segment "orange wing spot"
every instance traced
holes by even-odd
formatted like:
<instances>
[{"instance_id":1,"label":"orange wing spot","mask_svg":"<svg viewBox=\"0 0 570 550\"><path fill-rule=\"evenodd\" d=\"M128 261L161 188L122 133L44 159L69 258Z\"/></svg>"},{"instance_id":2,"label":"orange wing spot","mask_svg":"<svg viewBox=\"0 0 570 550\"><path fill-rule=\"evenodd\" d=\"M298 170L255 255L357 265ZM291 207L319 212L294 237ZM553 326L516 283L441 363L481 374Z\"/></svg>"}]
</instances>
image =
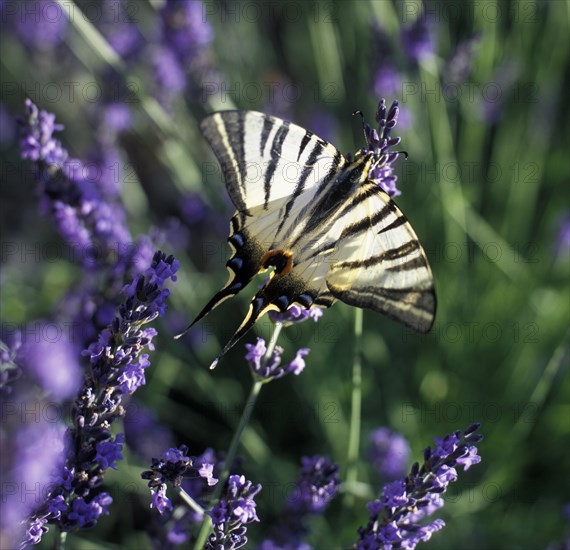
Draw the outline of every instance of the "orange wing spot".
<instances>
[{"instance_id":1,"label":"orange wing spot","mask_svg":"<svg viewBox=\"0 0 570 550\"><path fill-rule=\"evenodd\" d=\"M275 273L278 275L283 276L290 272L293 266L293 257L292 253L281 249L277 249L275 250L270 250L263 255L261 259L261 264L264 269L266 269L272 266L275 267Z\"/></svg>"}]
</instances>

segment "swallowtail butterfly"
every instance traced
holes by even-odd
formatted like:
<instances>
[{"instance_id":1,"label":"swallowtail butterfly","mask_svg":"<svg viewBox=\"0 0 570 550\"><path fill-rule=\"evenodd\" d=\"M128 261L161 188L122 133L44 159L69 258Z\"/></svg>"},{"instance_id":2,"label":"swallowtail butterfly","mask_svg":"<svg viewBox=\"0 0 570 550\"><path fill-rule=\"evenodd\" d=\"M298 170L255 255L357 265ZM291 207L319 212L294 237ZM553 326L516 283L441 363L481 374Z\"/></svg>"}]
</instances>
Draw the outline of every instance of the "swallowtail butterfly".
<instances>
[{"instance_id":1,"label":"swallowtail butterfly","mask_svg":"<svg viewBox=\"0 0 570 550\"><path fill-rule=\"evenodd\" d=\"M252 111L231 110L213 113L202 121L201 130L221 165L227 190L237 210L231 220L229 242L233 253L226 265L230 274L228 282L205 306L187 330L225 300L236 295L260 272L273 268L271 277L255 295L244 320L212 365L250 330L258 318L270 310L284 311L293 305L330 307L337 299L350 305L377 311L421 333L428 332L433 323L436 305L432 274L424 251L411 225L390 197L370 177L371 170L381 168L394 158L384 150L359 150L351 161L329 143L299 126L279 118Z\"/></svg>"}]
</instances>

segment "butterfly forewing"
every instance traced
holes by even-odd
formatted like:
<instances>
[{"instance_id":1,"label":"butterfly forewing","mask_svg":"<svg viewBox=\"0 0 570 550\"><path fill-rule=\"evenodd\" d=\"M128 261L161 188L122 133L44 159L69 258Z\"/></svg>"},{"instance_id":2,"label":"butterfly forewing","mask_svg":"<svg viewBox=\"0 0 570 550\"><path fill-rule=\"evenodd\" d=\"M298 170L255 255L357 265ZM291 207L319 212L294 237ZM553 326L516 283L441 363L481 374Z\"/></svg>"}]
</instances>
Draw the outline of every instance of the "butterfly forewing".
<instances>
[{"instance_id":1,"label":"butterfly forewing","mask_svg":"<svg viewBox=\"0 0 570 550\"><path fill-rule=\"evenodd\" d=\"M267 211L270 204L288 197L285 207L291 213L296 198L302 193L318 186L327 176L332 177L347 160L330 144L308 131L292 123L254 111L224 111L211 115L202 121L201 129L221 164L229 194L238 211L251 215L250 209L260 205Z\"/></svg>"}]
</instances>

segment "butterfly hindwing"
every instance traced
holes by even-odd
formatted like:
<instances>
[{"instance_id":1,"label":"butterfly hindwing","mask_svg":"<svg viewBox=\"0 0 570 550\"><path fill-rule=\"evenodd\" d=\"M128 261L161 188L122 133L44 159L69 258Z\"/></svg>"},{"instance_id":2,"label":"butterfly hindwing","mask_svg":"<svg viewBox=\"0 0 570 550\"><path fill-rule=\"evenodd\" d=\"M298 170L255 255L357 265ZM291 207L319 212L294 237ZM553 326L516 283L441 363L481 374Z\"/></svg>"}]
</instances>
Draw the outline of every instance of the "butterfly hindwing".
<instances>
[{"instance_id":1,"label":"butterfly hindwing","mask_svg":"<svg viewBox=\"0 0 570 550\"><path fill-rule=\"evenodd\" d=\"M432 274L424 251L411 225L393 201L372 182L368 182L361 188L360 193L366 193L367 188L373 192L353 209L354 221L346 225L340 236L334 255L334 260L327 275L327 286L333 296L350 305L371 309L388 316L422 333L428 332L433 323L436 305Z\"/></svg>"}]
</instances>

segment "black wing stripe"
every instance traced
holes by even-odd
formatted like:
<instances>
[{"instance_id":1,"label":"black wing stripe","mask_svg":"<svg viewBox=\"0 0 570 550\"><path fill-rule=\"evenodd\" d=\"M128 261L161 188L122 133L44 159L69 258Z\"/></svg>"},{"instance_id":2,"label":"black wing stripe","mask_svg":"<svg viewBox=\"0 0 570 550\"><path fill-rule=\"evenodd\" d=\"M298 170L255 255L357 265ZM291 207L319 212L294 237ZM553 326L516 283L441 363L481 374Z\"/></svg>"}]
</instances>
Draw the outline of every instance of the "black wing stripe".
<instances>
[{"instance_id":1,"label":"black wing stripe","mask_svg":"<svg viewBox=\"0 0 570 550\"><path fill-rule=\"evenodd\" d=\"M245 184L246 176L246 164L244 144L245 135L244 126L245 113L242 111L238 111L232 125L235 124L235 127L228 128L228 124L222 119L222 123L236 163L237 163L239 174L240 185L244 198L246 198L246 188Z\"/></svg>"},{"instance_id":2,"label":"black wing stripe","mask_svg":"<svg viewBox=\"0 0 570 550\"><path fill-rule=\"evenodd\" d=\"M421 289L413 288L397 289L377 288L371 287L369 288L360 288L356 289L360 295L367 295L373 298L379 297L394 303L399 310L398 306L403 309L407 306L433 315L433 289Z\"/></svg>"},{"instance_id":3,"label":"black wing stripe","mask_svg":"<svg viewBox=\"0 0 570 550\"><path fill-rule=\"evenodd\" d=\"M344 164L342 156L338 150L334 156L329 170L319 185L315 194L315 200L326 188L327 190L328 185L339 173Z\"/></svg>"},{"instance_id":4,"label":"black wing stripe","mask_svg":"<svg viewBox=\"0 0 570 550\"><path fill-rule=\"evenodd\" d=\"M374 195L380 194L384 194L377 184L372 183L368 182L360 188L358 192L350 203L346 205L340 213L339 216L340 218Z\"/></svg>"},{"instance_id":5,"label":"black wing stripe","mask_svg":"<svg viewBox=\"0 0 570 550\"><path fill-rule=\"evenodd\" d=\"M334 266L334 270L343 269L351 269L365 267L370 267L386 261L390 261L402 258L419 249L421 244L416 240L412 240L397 248L391 249L382 253L365 259L341 262Z\"/></svg>"},{"instance_id":6,"label":"black wing stripe","mask_svg":"<svg viewBox=\"0 0 570 550\"><path fill-rule=\"evenodd\" d=\"M346 169L339 172L337 167L338 176L332 182L328 190L318 202L313 202L314 205L304 228L305 233L313 231L327 221L331 226L338 216L339 205L344 203L354 191L356 185L361 179L363 171L363 167L362 163L356 164L354 163ZM322 183L315 195L315 200L324 188ZM334 216L330 215L335 212ZM323 233L325 229L323 226ZM295 244L299 239L298 237Z\"/></svg>"},{"instance_id":7,"label":"black wing stripe","mask_svg":"<svg viewBox=\"0 0 570 550\"><path fill-rule=\"evenodd\" d=\"M390 201L380 210L371 216L362 219L357 222L347 225L341 234L339 240L341 240L349 236L353 236L366 231L387 217L390 213L398 215L398 212L394 204Z\"/></svg>"},{"instance_id":8,"label":"black wing stripe","mask_svg":"<svg viewBox=\"0 0 570 550\"><path fill-rule=\"evenodd\" d=\"M393 315L386 311L382 312L393 317L396 312L409 309L410 307L433 316L435 308L435 303L433 289L420 289L411 287L396 289L380 288L371 286L363 287L356 287L349 289L339 288L327 283L334 296L353 305L360 304L360 307L364 306L369 307L383 300L391 302L395 305Z\"/></svg>"},{"instance_id":9,"label":"black wing stripe","mask_svg":"<svg viewBox=\"0 0 570 550\"><path fill-rule=\"evenodd\" d=\"M404 215L400 215L398 218L388 225L380 230L378 233L379 234L389 231L407 223L407 220Z\"/></svg>"},{"instance_id":10,"label":"black wing stripe","mask_svg":"<svg viewBox=\"0 0 570 550\"><path fill-rule=\"evenodd\" d=\"M309 218L304 227L304 232L295 238L291 245L293 247L300 241L313 226L318 225L319 220L326 216L326 212L323 212L321 208L322 201L319 201L319 195L328 188L329 183L334 180L336 176L340 177L343 173L343 168L345 161L341 154L337 151L334 157L328 172L320 183L311 201L307 203L297 215L294 221L291 225L291 231L299 225L309 216ZM285 237L288 238L288 233Z\"/></svg>"},{"instance_id":11,"label":"black wing stripe","mask_svg":"<svg viewBox=\"0 0 570 550\"><path fill-rule=\"evenodd\" d=\"M267 210L271 192L271 181L281 157L281 152L284 141L289 131L290 122L284 121L283 122L277 131L272 143L271 160L265 173L264 186L265 195L264 202L264 209Z\"/></svg>"},{"instance_id":12,"label":"black wing stripe","mask_svg":"<svg viewBox=\"0 0 570 550\"><path fill-rule=\"evenodd\" d=\"M417 269L426 268L428 264L426 260L423 256L419 256L412 259L403 264L392 266L387 268L387 271L395 272L410 271Z\"/></svg>"},{"instance_id":13,"label":"black wing stripe","mask_svg":"<svg viewBox=\"0 0 570 550\"><path fill-rule=\"evenodd\" d=\"M315 145L312 150L308 159L307 165L305 165L296 186L293 194L286 205L284 214L275 235L279 235L280 232L284 224L288 218L296 200L304 190L307 179L314 170L314 165L323 150L323 146L319 143L315 141ZM301 152L300 150L299 157Z\"/></svg>"},{"instance_id":14,"label":"black wing stripe","mask_svg":"<svg viewBox=\"0 0 570 550\"><path fill-rule=\"evenodd\" d=\"M228 132L228 126L224 118L218 114L214 114L203 121L201 125L201 129L204 135L210 144L217 158L221 165L228 191L237 210L246 214L250 215L244 199L244 184L241 176L239 159L237 157L229 135L233 135L233 131ZM230 121L230 130L236 119L235 114Z\"/></svg>"},{"instance_id":15,"label":"black wing stripe","mask_svg":"<svg viewBox=\"0 0 570 550\"><path fill-rule=\"evenodd\" d=\"M274 123L269 117L265 117L264 120L261 134L260 147L260 156L263 157L266 144L269 136L274 125Z\"/></svg>"},{"instance_id":16,"label":"black wing stripe","mask_svg":"<svg viewBox=\"0 0 570 550\"><path fill-rule=\"evenodd\" d=\"M299 162L301 156L306 147L310 141L311 139L312 133L308 131L306 131L301 141L299 149L297 158L297 162Z\"/></svg>"}]
</instances>

